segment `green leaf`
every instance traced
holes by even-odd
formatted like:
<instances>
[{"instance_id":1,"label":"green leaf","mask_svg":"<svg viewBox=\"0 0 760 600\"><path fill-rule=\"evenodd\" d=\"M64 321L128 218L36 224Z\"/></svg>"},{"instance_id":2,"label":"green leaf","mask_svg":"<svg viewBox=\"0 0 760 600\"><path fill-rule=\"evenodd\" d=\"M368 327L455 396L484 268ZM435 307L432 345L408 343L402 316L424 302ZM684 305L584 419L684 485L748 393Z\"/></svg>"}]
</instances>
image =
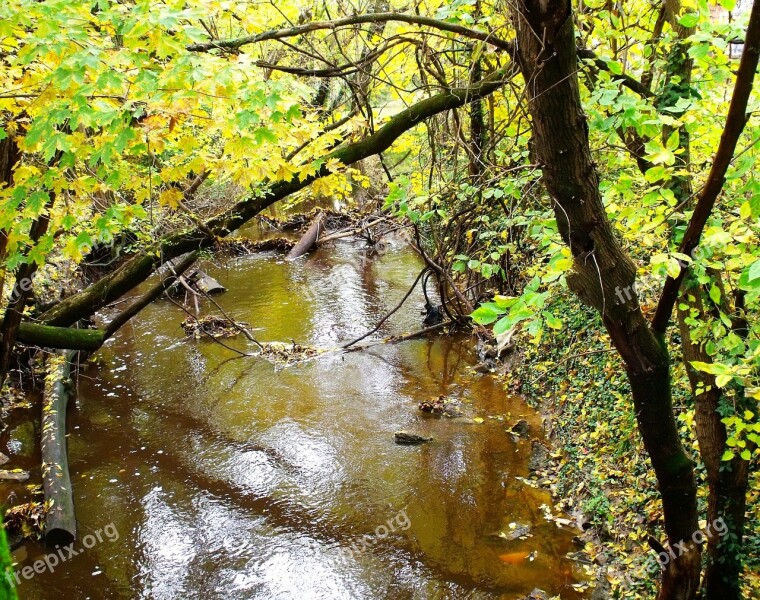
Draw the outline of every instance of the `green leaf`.
<instances>
[{"instance_id":1,"label":"green leaf","mask_svg":"<svg viewBox=\"0 0 760 600\"><path fill-rule=\"evenodd\" d=\"M494 326L493 331L494 335L497 336L502 334L509 330L514 325L514 321L508 316L505 316L498 321Z\"/></svg>"},{"instance_id":2,"label":"green leaf","mask_svg":"<svg viewBox=\"0 0 760 600\"><path fill-rule=\"evenodd\" d=\"M645 177L646 181L650 183L654 183L661 180L665 178L666 172L666 168L660 165L649 168L646 172Z\"/></svg>"},{"instance_id":3,"label":"green leaf","mask_svg":"<svg viewBox=\"0 0 760 600\"><path fill-rule=\"evenodd\" d=\"M721 461L729 461L733 459L734 457L734 453L730 450L726 450L723 454L721 458Z\"/></svg>"},{"instance_id":4,"label":"green leaf","mask_svg":"<svg viewBox=\"0 0 760 600\"><path fill-rule=\"evenodd\" d=\"M620 62L613 60L608 60L607 63L610 72L616 75L621 75L623 72L623 66Z\"/></svg>"},{"instance_id":5,"label":"green leaf","mask_svg":"<svg viewBox=\"0 0 760 600\"><path fill-rule=\"evenodd\" d=\"M747 449L746 449L742 451L740 455L743 460L748 461L751 459L751 452Z\"/></svg>"},{"instance_id":6,"label":"green leaf","mask_svg":"<svg viewBox=\"0 0 760 600\"><path fill-rule=\"evenodd\" d=\"M675 151L679 147L680 139L680 135L679 130L675 129L668 138L666 142L666 148L671 151Z\"/></svg>"},{"instance_id":7,"label":"green leaf","mask_svg":"<svg viewBox=\"0 0 760 600\"><path fill-rule=\"evenodd\" d=\"M750 267L748 273L748 281L751 282L755 280L760 278L760 259L757 259Z\"/></svg>"},{"instance_id":8,"label":"green leaf","mask_svg":"<svg viewBox=\"0 0 760 600\"><path fill-rule=\"evenodd\" d=\"M484 325L490 324L497 320L505 311L490 303L485 303L476 309L470 316L477 324Z\"/></svg>"},{"instance_id":9,"label":"green leaf","mask_svg":"<svg viewBox=\"0 0 760 600\"><path fill-rule=\"evenodd\" d=\"M716 285L712 285L709 292L709 296L711 299L715 304L720 304L721 294L720 290Z\"/></svg>"},{"instance_id":10,"label":"green leaf","mask_svg":"<svg viewBox=\"0 0 760 600\"><path fill-rule=\"evenodd\" d=\"M702 43L690 47L688 51L689 56L696 59L703 59L707 57L709 53L710 47L707 43Z\"/></svg>"},{"instance_id":11,"label":"green leaf","mask_svg":"<svg viewBox=\"0 0 760 600\"><path fill-rule=\"evenodd\" d=\"M690 28L695 27L699 20L699 13L687 13L682 16L679 20L679 22L683 27Z\"/></svg>"},{"instance_id":12,"label":"green leaf","mask_svg":"<svg viewBox=\"0 0 760 600\"><path fill-rule=\"evenodd\" d=\"M556 330L561 329L563 325L563 321L555 316L551 312L542 313L546 323L549 327Z\"/></svg>"},{"instance_id":13,"label":"green leaf","mask_svg":"<svg viewBox=\"0 0 760 600\"><path fill-rule=\"evenodd\" d=\"M278 139L275 133L267 127L262 127L257 129L252 133L257 144L262 144L265 142L277 143Z\"/></svg>"}]
</instances>

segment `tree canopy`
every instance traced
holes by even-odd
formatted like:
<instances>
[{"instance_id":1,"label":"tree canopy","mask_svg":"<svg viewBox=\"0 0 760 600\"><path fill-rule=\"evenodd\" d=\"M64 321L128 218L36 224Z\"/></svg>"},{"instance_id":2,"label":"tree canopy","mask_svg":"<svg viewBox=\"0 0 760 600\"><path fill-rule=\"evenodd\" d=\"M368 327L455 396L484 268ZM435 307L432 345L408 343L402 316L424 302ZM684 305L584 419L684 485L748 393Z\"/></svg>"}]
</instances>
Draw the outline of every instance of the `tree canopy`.
<instances>
[{"instance_id":1,"label":"tree canopy","mask_svg":"<svg viewBox=\"0 0 760 600\"><path fill-rule=\"evenodd\" d=\"M370 190L380 209L414 228L413 242L434 274L450 320L488 327L497 338L517 331L526 344L537 346L569 325L565 316L551 310L549 299L570 290L595 311L629 376L638 424L664 500L664 530L671 545L690 535L703 515L732 518L733 546L696 548L691 567L667 566L659 597L692 598L702 570L700 552L707 554L706 598L737 597L743 561L740 550L750 469L760 453L760 183L755 176L760 150L760 97L756 79L760 9L735 0L535 2L340 0L318 3L199 0L11 0L0 7L0 276L5 295L0 368L6 373L16 343L93 351L115 331L69 330L148 279L165 262L213 245L274 204L330 197L352 206L360 192ZM711 500L708 509L699 504L691 442L696 436ZM80 277L96 251L106 257L96 277ZM690 400L675 408L672 389L686 390Z\"/></svg>"}]
</instances>

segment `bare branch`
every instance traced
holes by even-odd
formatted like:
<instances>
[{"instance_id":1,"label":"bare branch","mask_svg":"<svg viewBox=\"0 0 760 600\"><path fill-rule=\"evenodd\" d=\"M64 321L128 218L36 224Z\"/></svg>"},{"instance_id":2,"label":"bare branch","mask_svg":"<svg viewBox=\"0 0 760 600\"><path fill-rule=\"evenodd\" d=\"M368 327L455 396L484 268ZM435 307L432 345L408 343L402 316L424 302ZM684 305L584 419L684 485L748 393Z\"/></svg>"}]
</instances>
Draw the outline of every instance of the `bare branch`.
<instances>
[{"instance_id":1,"label":"bare branch","mask_svg":"<svg viewBox=\"0 0 760 600\"><path fill-rule=\"evenodd\" d=\"M213 40L209 42L194 44L187 46L187 50L195 52L207 52L215 49L230 50L236 50L246 45L292 37L319 30L334 30L341 27L352 25L390 21L403 22L455 33L467 38L479 40L510 53L513 51L513 44L498 37L490 32L483 32L463 26L424 16L390 12L349 16L337 20L315 22L281 29L266 31L255 35L226 40Z\"/></svg>"}]
</instances>

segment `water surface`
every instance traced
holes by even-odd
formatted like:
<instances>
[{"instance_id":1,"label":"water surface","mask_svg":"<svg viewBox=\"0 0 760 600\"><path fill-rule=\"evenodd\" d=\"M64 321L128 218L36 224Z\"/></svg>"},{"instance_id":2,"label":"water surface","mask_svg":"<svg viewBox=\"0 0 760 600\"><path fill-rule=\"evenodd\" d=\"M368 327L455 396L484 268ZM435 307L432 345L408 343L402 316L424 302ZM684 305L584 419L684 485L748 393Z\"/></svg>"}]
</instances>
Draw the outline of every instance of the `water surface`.
<instances>
[{"instance_id":1,"label":"water surface","mask_svg":"<svg viewBox=\"0 0 760 600\"><path fill-rule=\"evenodd\" d=\"M578 575L566 556L574 533L544 519L540 506L550 499L515 478L527 475L530 440L514 440L505 429L522 417L540 432L539 419L520 399L509 397L495 378L474 373L473 340L466 336L435 336L343 355L335 354L284 368L258 358L242 358L210 341L187 341L179 324L186 316L172 302L156 301L120 332L80 374L78 398L69 423L70 464L81 538L113 522L120 539L100 542L47 573L37 574L19 587L22 599L92 598L188 599L389 598L515 598L537 587L566 598L580 598L571 587ZM340 243L291 264L272 254L204 264L204 268L229 289L216 299L231 316L247 323L261 341L280 340L328 348L363 333L400 300L422 267L416 255L398 245L372 256L357 243ZM418 292L378 333L379 337L420 329L422 298ZM418 402L442 395L459 400L469 419L434 418L417 410ZM394 445L393 432L402 429L434 437L434 442L416 448ZM510 524L531 524L531 538L506 542L493 534L510 530ZM242 337L224 342L248 353L256 348ZM498 557L521 552L532 556L510 565ZM46 550L27 544L25 566ZM203 314L219 311L203 302Z\"/></svg>"}]
</instances>

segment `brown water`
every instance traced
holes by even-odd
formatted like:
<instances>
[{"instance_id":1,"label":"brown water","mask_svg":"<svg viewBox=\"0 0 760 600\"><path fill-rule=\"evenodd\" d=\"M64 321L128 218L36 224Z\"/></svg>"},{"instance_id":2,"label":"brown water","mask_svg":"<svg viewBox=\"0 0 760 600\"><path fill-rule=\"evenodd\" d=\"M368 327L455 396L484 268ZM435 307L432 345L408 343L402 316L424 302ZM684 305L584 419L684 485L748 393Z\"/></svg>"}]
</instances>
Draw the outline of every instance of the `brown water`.
<instances>
[{"instance_id":1,"label":"brown water","mask_svg":"<svg viewBox=\"0 0 760 600\"><path fill-rule=\"evenodd\" d=\"M537 587L566 598L580 598L571 586L580 576L566 556L575 532L545 520L540 507L549 497L515 479L526 475L530 441L515 441L504 430L518 418L527 418L538 432L538 418L520 399L508 397L494 377L475 374L471 338L438 336L342 355L331 355L283 369L259 358L240 358L215 343L186 341L179 325L185 315L166 300L154 303L121 331L80 375L77 404L70 420L69 457L81 538L112 523L120 538L106 538L54 568L20 584L21 599L100 598L190 599L515 598ZM371 258L358 244L342 243L291 264L271 255L237 259L205 268L230 290L217 299L234 318L248 323L260 340L291 341L325 347L361 334L400 299L421 268L417 257L400 245ZM435 418L417 411L418 401L443 394L460 400L470 419ZM418 294L381 329L382 336L419 329L422 298ZM393 434L399 428L435 437L433 443L412 447L394 445ZM532 537L510 542L488 534L509 530L509 523L530 524ZM47 551L29 544L17 554L27 566ZM534 558L506 564L499 555L535 552ZM247 352L256 349L243 338L226 342Z\"/></svg>"}]
</instances>

